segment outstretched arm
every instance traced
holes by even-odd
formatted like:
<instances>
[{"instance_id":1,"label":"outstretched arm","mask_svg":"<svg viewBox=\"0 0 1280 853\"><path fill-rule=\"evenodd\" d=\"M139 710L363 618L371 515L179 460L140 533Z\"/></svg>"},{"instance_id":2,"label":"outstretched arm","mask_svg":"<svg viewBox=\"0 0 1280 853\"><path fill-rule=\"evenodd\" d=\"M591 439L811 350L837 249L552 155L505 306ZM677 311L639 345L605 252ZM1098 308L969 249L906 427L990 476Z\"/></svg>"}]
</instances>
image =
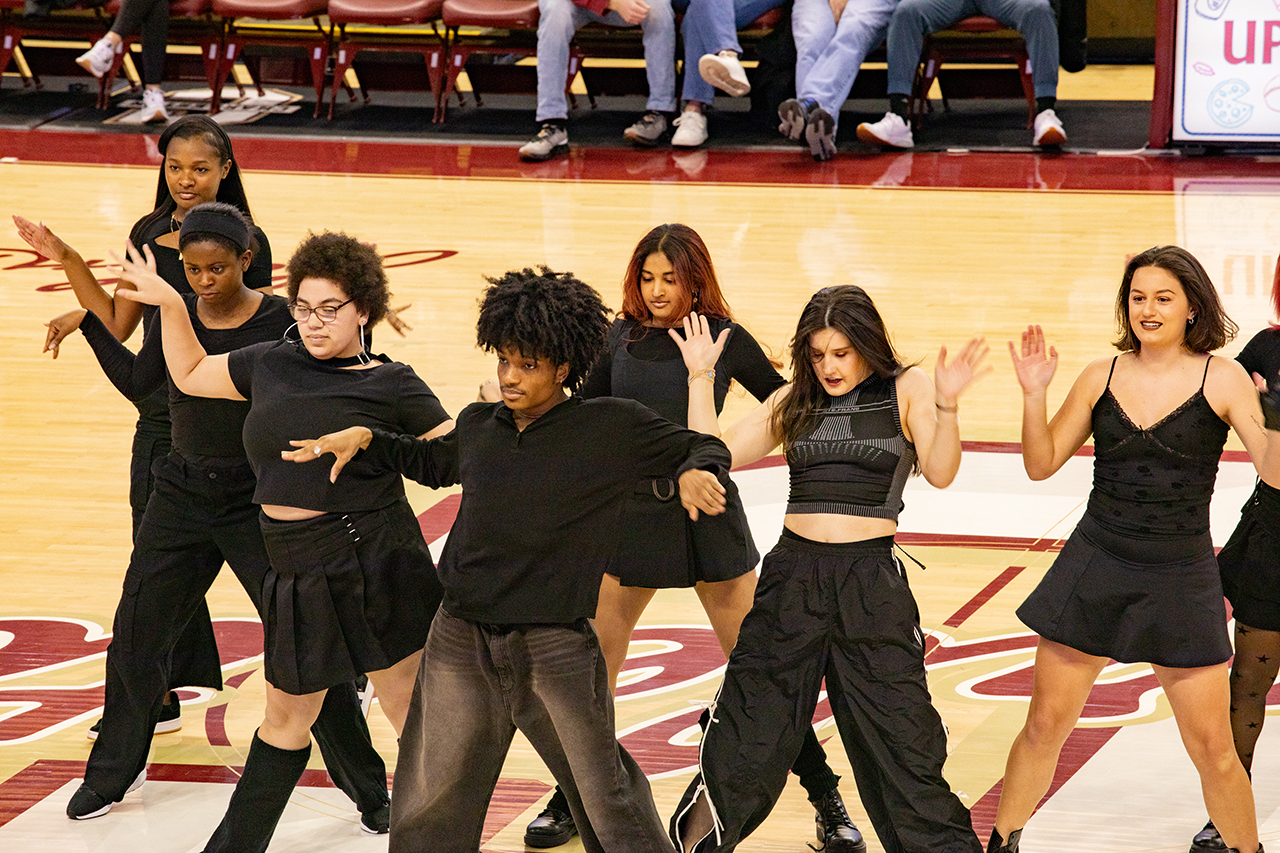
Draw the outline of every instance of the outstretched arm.
<instances>
[{"instance_id":1,"label":"outstretched arm","mask_svg":"<svg viewBox=\"0 0 1280 853\"><path fill-rule=\"evenodd\" d=\"M232 381L228 367L228 355L209 356L196 336L185 303L180 295L155 272L155 261L149 248L144 245L142 254L129 243L125 260L112 253L113 258L119 266L121 278L129 283L133 289L116 291L127 299L135 302L156 305L160 308L164 356L173 382L184 393L193 396L244 400Z\"/></svg>"},{"instance_id":2,"label":"outstretched arm","mask_svg":"<svg viewBox=\"0 0 1280 853\"><path fill-rule=\"evenodd\" d=\"M899 398L907 402L903 416L907 437L915 444L923 476L933 487L944 488L954 480L961 461L961 444L959 432L959 397L976 380L991 370L981 367L989 351L983 338L975 337L968 341L959 354L948 364L946 346L940 349L935 369L935 379L931 383L926 374L917 368L910 369L898 379Z\"/></svg>"},{"instance_id":3,"label":"outstretched arm","mask_svg":"<svg viewBox=\"0 0 1280 853\"><path fill-rule=\"evenodd\" d=\"M1055 348L1046 346L1043 330L1037 325L1031 325L1021 334L1021 348L1016 349L1012 341L1008 345L1017 378L1023 392L1022 452L1025 469L1032 480L1043 480L1057 471L1080 448L1091 433L1091 415L1093 404L1100 395L1099 370L1106 362L1094 362L1079 377L1051 422L1047 415L1047 389L1056 371L1058 356Z\"/></svg>"},{"instance_id":4,"label":"outstretched arm","mask_svg":"<svg viewBox=\"0 0 1280 853\"><path fill-rule=\"evenodd\" d=\"M141 318L141 310L138 304L122 300L118 303L99 283L79 253L59 238L43 223L36 223L14 214L13 219L20 237L44 257L60 264L81 306L97 315L116 339L122 341L128 338L136 328ZM55 350L58 339L51 348Z\"/></svg>"}]
</instances>

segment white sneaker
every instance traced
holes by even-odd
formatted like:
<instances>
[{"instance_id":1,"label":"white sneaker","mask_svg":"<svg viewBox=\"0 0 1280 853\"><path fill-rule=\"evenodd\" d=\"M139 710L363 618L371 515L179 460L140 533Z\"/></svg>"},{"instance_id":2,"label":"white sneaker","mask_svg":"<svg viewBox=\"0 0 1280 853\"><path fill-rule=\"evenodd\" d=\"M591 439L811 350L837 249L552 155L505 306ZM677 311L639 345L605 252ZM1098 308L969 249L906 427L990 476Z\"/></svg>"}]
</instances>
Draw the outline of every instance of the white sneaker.
<instances>
[{"instance_id":1,"label":"white sneaker","mask_svg":"<svg viewBox=\"0 0 1280 853\"><path fill-rule=\"evenodd\" d=\"M542 162L568 152L569 148L567 129L564 125L543 122L538 133L531 141L520 147L518 154L521 160L535 162Z\"/></svg>"},{"instance_id":2,"label":"white sneaker","mask_svg":"<svg viewBox=\"0 0 1280 853\"><path fill-rule=\"evenodd\" d=\"M76 64L97 78L103 77L110 68L114 60L116 50L116 46L108 37L104 36L95 43L91 48L76 59Z\"/></svg>"},{"instance_id":3,"label":"white sneaker","mask_svg":"<svg viewBox=\"0 0 1280 853\"><path fill-rule=\"evenodd\" d=\"M705 81L735 97L741 97L749 94L751 87L745 72L736 53L730 49L714 54L708 54L701 57L698 64L699 73Z\"/></svg>"},{"instance_id":4,"label":"white sneaker","mask_svg":"<svg viewBox=\"0 0 1280 853\"><path fill-rule=\"evenodd\" d=\"M896 148L905 149L914 147L913 135L909 124L900 116L892 112L887 112L882 119L874 123L860 123L856 130L857 137L864 142Z\"/></svg>"},{"instance_id":5,"label":"white sneaker","mask_svg":"<svg viewBox=\"0 0 1280 853\"><path fill-rule=\"evenodd\" d=\"M168 122L170 118L166 109L163 91L159 89L146 87L143 94L143 105L140 112L142 123Z\"/></svg>"},{"instance_id":6,"label":"white sneaker","mask_svg":"<svg viewBox=\"0 0 1280 853\"><path fill-rule=\"evenodd\" d=\"M708 138L707 123L705 114L696 110L686 110L672 122L677 128L673 135L671 142L672 147L695 148L701 146Z\"/></svg>"},{"instance_id":7,"label":"white sneaker","mask_svg":"<svg viewBox=\"0 0 1280 853\"><path fill-rule=\"evenodd\" d=\"M1056 115L1053 109L1046 109L1037 114L1034 121L1034 129L1033 144L1039 146L1057 146L1063 144L1067 138L1062 122Z\"/></svg>"}]
</instances>

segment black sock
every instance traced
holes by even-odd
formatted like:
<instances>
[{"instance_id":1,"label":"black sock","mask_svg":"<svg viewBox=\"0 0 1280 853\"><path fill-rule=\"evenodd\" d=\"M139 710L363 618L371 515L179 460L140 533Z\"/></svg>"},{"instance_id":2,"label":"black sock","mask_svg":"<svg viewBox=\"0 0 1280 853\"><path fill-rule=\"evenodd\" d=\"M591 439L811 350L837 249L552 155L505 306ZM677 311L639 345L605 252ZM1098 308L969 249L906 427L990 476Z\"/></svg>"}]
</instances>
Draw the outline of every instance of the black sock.
<instances>
[{"instance_id":1,"label":"black sock","mask_svg":"<svg viewBox=\"0 0 1280 853\"><path fill-rule=\"evenodd\" d=\"M569 805L566 797L558 785L557 785L552 796L547 804L547 808L556 810L566 814L570 813Z\"/></svg>"},{"instance_id":2,"label":"black sock","mask_svg":"<svg viewBox=\"0 0 1280 853\"><path fill-rule=\"evenodd\" d=\"M1048 97L1040 97L1036 98L1036 110L1037 114L1046 110L1054 109L1056 104L1056 97L1050 96Z\"/></svg>"},{"instance_id":3,"label":"black sock","mask_svg":"<svg viewBox=\"0 0 1280 853\"><path fill-rule=\"evenodd\" d=\"M891 112L905 120L909 120L909 95L903 94L895 94L891 93L889 96L889 107Z\"/></svg>"},{"instance_id":4,"label":"black sock","mask_svg":"<svg viewBox=\"0 0 1280 853\"><path fill-rule=\"evenodd\" d=\"M557 118L555 119L546 119L539 122L539 128L546 126L551 126L561 130L567 130L567 118Z\"/></svg>"}]
</instances>

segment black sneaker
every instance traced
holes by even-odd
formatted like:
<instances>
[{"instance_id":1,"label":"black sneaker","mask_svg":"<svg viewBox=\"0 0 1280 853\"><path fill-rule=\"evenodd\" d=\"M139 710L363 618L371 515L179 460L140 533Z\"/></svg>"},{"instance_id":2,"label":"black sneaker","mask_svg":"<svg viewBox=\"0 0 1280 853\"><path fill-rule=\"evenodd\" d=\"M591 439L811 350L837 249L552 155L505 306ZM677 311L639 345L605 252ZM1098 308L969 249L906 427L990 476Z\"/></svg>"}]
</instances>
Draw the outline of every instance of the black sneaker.
<instances>
[{"instance_id":1,"label":"black sneaker","mask_svg":"<svg viewBox=\"0 0 1280 853\"><path fill-rule=\"evenodd\" d=\"M815 849L833 853L865 853L866 845L861 833L850 819L838 790L834 788L819 799L811 802L816 811L815 820L817 838L820 846Z\"/></svg>"},{"instance_id":2,"label":"black sneaker","mask_svg":"<svg viewBox=\"0 0 1280 853\"><path fill-rule=\"evenodd\" d=\"M832 159L836 152L835 138L836 126L834 117L827 111L821 107L817 107L808 113L805 131L805 137L810 147L811 153L815 161L824 162Z\"/></svg>"},{"instance_id":3,"label":"black sneaker","mask_svg":"<svg viewBox=\"0 0 1280 853\"><path fill-rule=\"evenodd\" d=\"M154 734L163 734L180 730L182 725L180 703L176 692L169 691L169 704L163 705L160 716L154 730ZM96 740L100 732L101 718L88 729L87 736L89 740Z\"/></svg>"},{"instance_id":4,"label":"black sneaker","mask_svg":"<svg viewBox=\"0 0 1280 853\"><path fill-rule=\"evenodd\" d=\"M361 813L360 826L361 830L367 833L377 835L389 833L390 804L386 803L375 809Z\"/></svg>"},{"instance_id":5,"label":"black sneaker","mask_svg":"<svg viewBox=\"0 0 1280 853\"><path fill-rule=\"evenodd\" d=\"M87 820L107 814L115 803L109 802L86 784L82 783L69 802L66 811L68 818L75 820ZM127 794L139 789L146 779L146 772L145 767L125 792Z\"/></svg>"},{"instance_id":6,"label":"black sneaker","mask_svg":"<svg viewBox=\"0 0 1280 853\"><path fill-rule=\"evenodd\" d=\"M548 807L541 812L535 819L528 824L523 840L526 846L541 849L556 847L565 844L578 832L571 813Z\"/></svg>"},{"instance_id":7,"label":"black sneaker","mask_svg":"<svg viewBox=\"0 0 1280 853\"><path fill-rule=\"evenodd\" d=\"M777 110L780 120L779 133L794 141L799 141L803 138L810 113L818 109L818 103L812 99L798 99L792 98L782 102Z\"/></svg>"},{"instance_id":8,"label":"black sneaker","mask_svg":"<svg viewBox=\"0 0 1280 853\"><path fill-rule=\"evenodd\" d=\"M642 147L652 147L656 146L668 129L668 123L666 118L662 113L654 111L648 111L624 131L624 136L629 142Z\"/></svg>"}]
</instances>

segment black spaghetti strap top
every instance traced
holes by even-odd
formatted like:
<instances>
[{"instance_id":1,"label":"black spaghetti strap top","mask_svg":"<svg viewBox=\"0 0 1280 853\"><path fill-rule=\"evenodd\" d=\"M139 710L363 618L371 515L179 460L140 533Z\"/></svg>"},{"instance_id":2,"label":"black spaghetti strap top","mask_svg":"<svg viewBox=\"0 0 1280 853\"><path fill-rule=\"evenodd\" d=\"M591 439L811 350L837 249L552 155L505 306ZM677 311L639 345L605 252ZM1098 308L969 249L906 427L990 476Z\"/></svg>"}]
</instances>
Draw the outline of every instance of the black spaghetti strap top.
<instances>
[{"instance_id":1,"label":"black spaghetti strap top","mask_svg":"<svg viewBox=\"0 0 1280 853\"><path fill-rule=\"evenodd\" d=\"M1115 364L1114 358L1105 391L1092 410L1092 425L1095 442L1094 479L1087 512L1100 526L1117 535L1146 539L1203 535L1209 531L1209 505L1229 427L1209 405L1203 391L1209 365L1207 360L1200 388L1180 406L1155 424L1144 429L1134 424L1119 404L1109 387Z\"/></svg>"}]
</instances>

